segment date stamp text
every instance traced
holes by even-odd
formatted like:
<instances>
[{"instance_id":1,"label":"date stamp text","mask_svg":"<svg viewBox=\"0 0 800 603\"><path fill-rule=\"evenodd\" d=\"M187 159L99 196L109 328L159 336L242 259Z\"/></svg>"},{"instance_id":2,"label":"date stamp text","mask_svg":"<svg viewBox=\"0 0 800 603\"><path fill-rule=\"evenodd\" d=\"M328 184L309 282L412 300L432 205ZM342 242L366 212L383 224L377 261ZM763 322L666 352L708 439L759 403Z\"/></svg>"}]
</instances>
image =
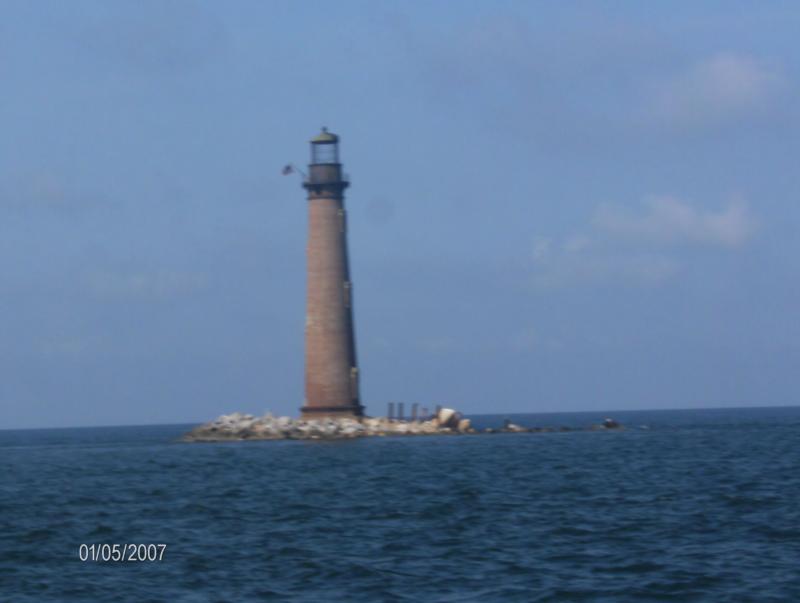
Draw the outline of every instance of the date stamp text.
<instances>
[{"instance_id":1,"label":"date stamp text","mask_svg":"<svg viewBox=\"0 0 800 603\"><path fill-rule=\"evenodd\" d=\"M78 556L81 561L102 562L150 562L163 560L167 544L104 544L81 544L78 549Z\"/></svg>"}]
</instances>

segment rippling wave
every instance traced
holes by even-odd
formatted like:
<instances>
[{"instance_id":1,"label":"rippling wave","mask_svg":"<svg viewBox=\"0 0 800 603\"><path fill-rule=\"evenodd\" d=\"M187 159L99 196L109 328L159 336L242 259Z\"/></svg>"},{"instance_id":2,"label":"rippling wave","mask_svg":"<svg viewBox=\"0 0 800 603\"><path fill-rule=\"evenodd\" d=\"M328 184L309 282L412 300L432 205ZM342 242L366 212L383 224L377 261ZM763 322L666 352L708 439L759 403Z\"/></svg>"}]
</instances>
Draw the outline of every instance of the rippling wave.
<instances>
[{"instance_id":1,"label":"rippling wave","mask_svg":"<svg viewBox=\"0 0 800 603\"><path fill-rule=\"evenodd\" d=\"M186 426L19 431L0 431L0 602L209 601L416 601L614 601L800 601L800 446L800 408L614 414L632 428L618 433L581 432L445 437L379 438L337 442L290 441L187 445L173 442ZM81 562L77 551L81 543L167 543L161 562ZM517 415L514 421L529 425L588 424L603 415ZM474 417L477 424L499 424L503 417Z\"/></svg>"}]
</instances>

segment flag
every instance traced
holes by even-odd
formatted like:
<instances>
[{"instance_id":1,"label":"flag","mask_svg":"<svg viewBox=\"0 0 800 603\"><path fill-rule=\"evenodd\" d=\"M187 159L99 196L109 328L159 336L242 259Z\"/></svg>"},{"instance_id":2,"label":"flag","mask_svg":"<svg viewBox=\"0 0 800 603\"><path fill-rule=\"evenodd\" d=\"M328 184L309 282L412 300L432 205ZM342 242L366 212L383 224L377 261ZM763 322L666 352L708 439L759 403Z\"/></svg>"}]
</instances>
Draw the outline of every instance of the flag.
<instances>
[{"instance_id":1,"label":"flag","mask_svg":"<svg viewBox=\"0 0 800 603\"><path fill-rule=\"evenodd\" d=\"M287 164L282 170L282 175L286 175L290 174L294 172L294 168L291 164Z\"/></svg>"}]
</instances>

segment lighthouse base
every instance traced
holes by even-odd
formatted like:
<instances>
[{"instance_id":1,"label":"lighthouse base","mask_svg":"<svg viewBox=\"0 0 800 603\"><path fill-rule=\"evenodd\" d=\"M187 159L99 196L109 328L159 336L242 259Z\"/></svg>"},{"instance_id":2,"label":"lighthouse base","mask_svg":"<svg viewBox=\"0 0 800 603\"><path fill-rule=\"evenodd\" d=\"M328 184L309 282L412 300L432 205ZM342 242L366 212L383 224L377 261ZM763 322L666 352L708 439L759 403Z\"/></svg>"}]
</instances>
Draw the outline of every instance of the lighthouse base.
<instances>
[{"instance_id":1,"label":"lighthouse base","mask_svg":"<svg viewBox=\"0 0 800 603\"><path fill-rule=\"evenodd\" d=\"M311 406L307 405L300 408L302 420L308 420L324 418L350 418L359 419L364 416L364 406L360 404L355 405L341 406Z\"/></svg>"}]
</instances>

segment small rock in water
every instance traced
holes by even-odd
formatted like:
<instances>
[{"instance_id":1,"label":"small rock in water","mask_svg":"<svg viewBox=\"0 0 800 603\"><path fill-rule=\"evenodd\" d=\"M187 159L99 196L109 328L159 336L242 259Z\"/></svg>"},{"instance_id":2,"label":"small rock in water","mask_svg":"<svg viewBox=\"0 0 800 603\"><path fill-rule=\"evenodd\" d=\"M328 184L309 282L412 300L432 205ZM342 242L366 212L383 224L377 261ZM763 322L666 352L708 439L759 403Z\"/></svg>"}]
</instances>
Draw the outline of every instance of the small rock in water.
<instances>
[{"instance_id":1,"label":"small rock in water","mask_svg":"<svg viewBox=\"0 0 800 603\"><path fill-rule=\"evenodd\" d=\"M503 432L517 433L530 431L529 429L520 425L514 423L507 419L504 422Z\"/></svg>"}]
</instances>

